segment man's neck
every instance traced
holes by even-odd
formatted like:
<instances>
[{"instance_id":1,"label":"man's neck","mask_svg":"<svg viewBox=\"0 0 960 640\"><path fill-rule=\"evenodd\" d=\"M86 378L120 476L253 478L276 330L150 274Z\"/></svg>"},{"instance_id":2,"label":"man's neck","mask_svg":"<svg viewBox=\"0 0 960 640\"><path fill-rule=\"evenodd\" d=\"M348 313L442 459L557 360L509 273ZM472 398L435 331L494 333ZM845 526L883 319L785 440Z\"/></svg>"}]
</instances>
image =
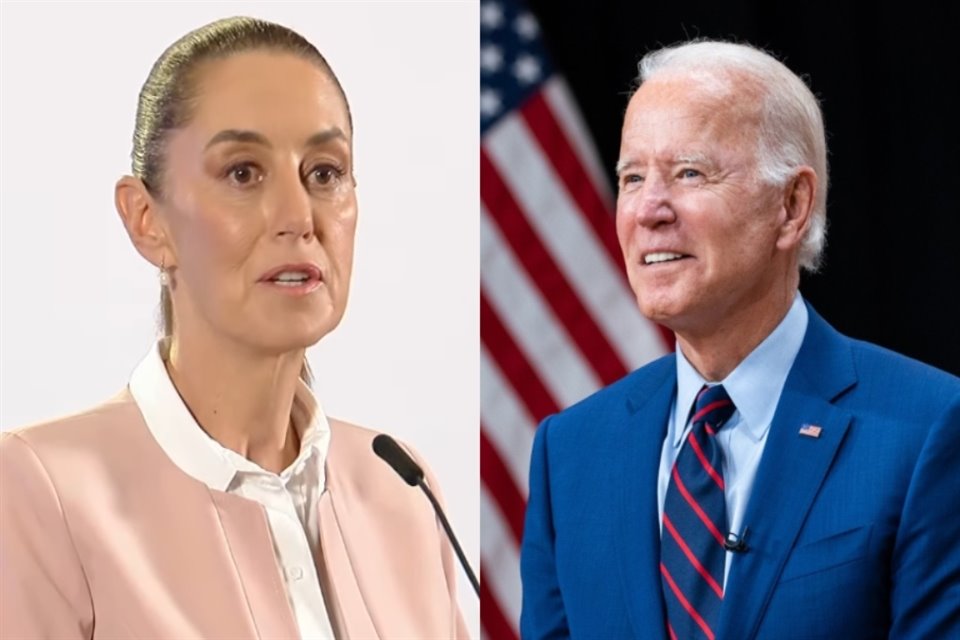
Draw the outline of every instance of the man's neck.
<instances>
[{"instance_id":1,"label":"man's neck","mask_svg":"<svg viewBox=\"0 0 960 640\"><path fill-rule=\"evenodd\" d=\"M759 345L770 335L788 313L796 294L796 288L791 288L775 299L760 305L749 305L734 309L719 323L703 331L677 331L678 346L689 362L706 381L715 382L723 380Z\"/></svg>"}]
</instances>

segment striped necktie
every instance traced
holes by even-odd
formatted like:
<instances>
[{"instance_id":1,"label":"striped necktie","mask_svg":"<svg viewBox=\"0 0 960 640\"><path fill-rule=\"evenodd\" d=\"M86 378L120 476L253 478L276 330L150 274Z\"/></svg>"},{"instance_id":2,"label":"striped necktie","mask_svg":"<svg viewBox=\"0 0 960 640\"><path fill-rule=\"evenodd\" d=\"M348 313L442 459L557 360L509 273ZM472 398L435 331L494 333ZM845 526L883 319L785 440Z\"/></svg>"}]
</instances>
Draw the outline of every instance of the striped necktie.
<instances>
[{"instance_id":1,"label":"striped necktie","mask_svg":"<svg viewBox=\"0 0 960 640\"><path fill-rule=\"evenodd\" d=\"M713 437L734 412L735 406L721 385L703 388L698 395L693 409L692 426L673 466L664 504L661 543L661 580L667 610L668 630L672 640L714 638L713 628L717 622L723 597L725 554L724 544L727 521L722 464L723 454Z\"/></svg>"}]
</instances>

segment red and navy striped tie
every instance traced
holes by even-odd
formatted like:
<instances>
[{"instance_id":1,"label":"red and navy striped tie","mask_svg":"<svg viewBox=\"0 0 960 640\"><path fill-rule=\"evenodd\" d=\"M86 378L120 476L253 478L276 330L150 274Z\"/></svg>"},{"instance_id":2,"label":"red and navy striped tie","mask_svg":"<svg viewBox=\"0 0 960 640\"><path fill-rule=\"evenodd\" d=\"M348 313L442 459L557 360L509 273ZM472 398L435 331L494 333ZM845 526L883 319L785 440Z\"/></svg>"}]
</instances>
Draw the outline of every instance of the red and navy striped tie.
<instances>
[{"instance_id":1,"label":"red and navy striped tie","mask_svg":"<svg viewBox=\"0 0 960 640\"><path fill-rule=\"evenodd\" d=\"M693 411L692 426L674 464L664 503L661 543L661 580L667 609L668 631L673 640L713 638L723 596L725 553L724 545L727 522L722 463L723 453L713 437L736 410L722 385L703 388L697 397Z\"/></svg>"}]
</instances>

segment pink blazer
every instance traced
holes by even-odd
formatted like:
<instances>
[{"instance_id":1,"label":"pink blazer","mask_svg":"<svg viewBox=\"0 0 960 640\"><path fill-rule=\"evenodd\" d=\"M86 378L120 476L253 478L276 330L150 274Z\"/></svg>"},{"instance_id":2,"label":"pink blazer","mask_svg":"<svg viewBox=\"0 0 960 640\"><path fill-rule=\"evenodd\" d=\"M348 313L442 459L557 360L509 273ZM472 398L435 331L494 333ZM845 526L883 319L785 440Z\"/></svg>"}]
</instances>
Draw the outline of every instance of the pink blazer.
<instances>
[{"instance_id":1,"label":"pink blazer","mask_svg":"<svg viewBox=\"0 0 960 640\"><path fill-rule=\"evenodd\" d=\"M104 639L109 638L299 638L299 634L276 561L265 513L257 502L210 489L178 468L154 440L128 390L110 401L80 414L0 435L0 638ZM372 431L330 419L332 438L326 465L327 485L318 506L322 553L318 571L337 638L467 638L456 600L454 558L427 499L371 452ZM428 483L437 491L435 480L428 474Z\"/></svg>"}]
</instances>

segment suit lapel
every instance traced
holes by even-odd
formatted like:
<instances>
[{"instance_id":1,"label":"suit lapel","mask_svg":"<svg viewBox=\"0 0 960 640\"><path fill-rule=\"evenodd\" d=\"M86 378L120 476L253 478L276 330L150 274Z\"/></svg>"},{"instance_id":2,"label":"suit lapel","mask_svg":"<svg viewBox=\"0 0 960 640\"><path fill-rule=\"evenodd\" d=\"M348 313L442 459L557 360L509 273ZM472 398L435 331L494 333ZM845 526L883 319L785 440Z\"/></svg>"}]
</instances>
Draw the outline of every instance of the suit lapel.
<instances>
[{"instance_id":1,"label":"suit lapel","mask_svg":"<svg viewBox=\"0 0 960 640\"><path fill-rule=\"evenodd\" d=\"M371 614L363 597L344 539L345 535L331 494L328 470L328 490L324 491L320 499L318 511L323 562L325 566L320 568L326 577L325 584L329 586L328 602L335 608L338 622L338 637L349 638L381 638L374 625Z\"/></svg>"},{"instance_id":2,"label":"suit lapel","mask_svg":"<svg viewBox=\"0 0 960 640\"><path fill-rule=\"evenodd\" d=\"M211 491L211 496L218 512L225 537L244 591L258 638L299 638L300 634L273 551L273 543L266 517L260 505L240 497L217 491Z\"/></svg>"},{"instance_id":3,"label":"suit lapel","mask_svg":"<svg viewBox=\"0 0 960 640\"><path fill-rule=\"evenodd\" d=\"M621 480L619 503L621 575L629 616L637 638L664 638L666 630L659 572L660 538L657 498L657 483L662 443L665 436L669 411L676 389L675 360L668 356L628 394L613 437L622 444L615 477Z\"/></svg>"},{"instance_id":4,"label":"suit lapel","mask_svg":"<svg viewBox=\"0 0 960 640\"><path fill-rule=\"evenodd\" d=\"M749 528L748 551L734 556L727 581L722 611L716 632L717 638L753 638L784 565L817 494L846 435L851 419L851 415L831 403L854 384L856 379L848 343L808 307L809 319L807 334L786 382L768 437L744 518L744 525ZM799 432L806 425L820 426L819 433L804 435Z\"/></svg>"}]
</instances>

